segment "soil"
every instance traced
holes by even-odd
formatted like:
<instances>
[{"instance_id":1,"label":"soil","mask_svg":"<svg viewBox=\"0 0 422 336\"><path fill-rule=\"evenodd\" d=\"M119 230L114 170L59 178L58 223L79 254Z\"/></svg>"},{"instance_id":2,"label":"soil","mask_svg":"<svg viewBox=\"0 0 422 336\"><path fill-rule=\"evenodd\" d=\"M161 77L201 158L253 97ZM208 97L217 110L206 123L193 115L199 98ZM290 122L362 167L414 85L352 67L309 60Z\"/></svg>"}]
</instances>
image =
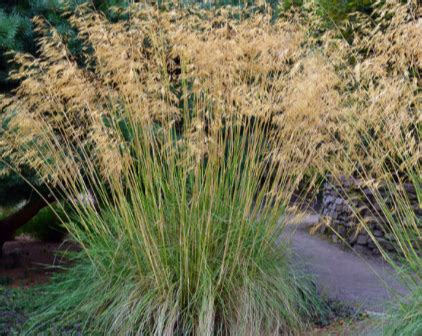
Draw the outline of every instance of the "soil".
<instances>
[{"instance_id":1,"label":"soil","mask_svg":"<svg viewBox=\"0 0 422 336\"><path fill-rule=\"evenodd\" d=\"M56 243L42 242L26 236L22 236L13 241L6 242L3 247L3 255L0 259L0 285L11 287L28 287L33 285L46 283L52 274L58 271L56 267L66 263L65 259L61 254L66 251L76 251L77 247L73 244L68 242Z\"/></svg>"}]
</instances>

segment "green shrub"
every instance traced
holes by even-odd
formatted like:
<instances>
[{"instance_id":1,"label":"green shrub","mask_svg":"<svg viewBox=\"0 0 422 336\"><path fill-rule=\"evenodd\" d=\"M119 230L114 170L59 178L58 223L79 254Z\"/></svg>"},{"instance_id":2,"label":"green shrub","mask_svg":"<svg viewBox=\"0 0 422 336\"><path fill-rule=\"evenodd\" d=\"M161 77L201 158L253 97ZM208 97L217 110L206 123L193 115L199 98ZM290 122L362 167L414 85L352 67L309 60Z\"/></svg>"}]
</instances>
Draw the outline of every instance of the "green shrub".
<instances>
[{"instance_id":1,"label":"green shrub","mask_svg":"<svg viewBox=\"0 0 422 336\"><path fill-rule=\"evenodd\" d=\"M33 237L40 240L50 242L56 242L61 241L64 237L66 232L62 224L65 218L63 214L61 219L60 216L61 208L56 206L54 210L48 207L44 208L34 217L27 223L23 226L16 232L15 236L22 234L28 234Z\"/></svg>"},{"instance_id":2,"label":"green shrub","mask_svg":"<svg viewBox=\"0 0 422 336\"><path fill-rule=\"evenodd\" d=\"M54 206L54 209L47 207L42 210L22 227L16 231L15 236L19 236L21 234L28 234L32 237L44 241L56 242L63 239L66 233L66 231L63 226L63 222L66 217L62 211L62 207ZM19 206L12 206L5 208L0 208L0 220L15 213L19 208Z\"/></svg>"},{"instance_id":3,"label":"green shrub","mask_svg":"<svg viewBox=\"0 0 422 336\"><path fill-rule=\"evenodd\" d=\"M36 41L36 35L32 19L37 16L42 16L61 33L63 37L69 44L70 49L76 54L82 52L79 49L80 44L75 40L76 33L66 19L65 14L66 11L74 11L77 6L88 1L93 3L100 10L113 17L114 13L109 9L114 6L127 7L128 0L109 0L103 1L93 0L29 0L17 1L5 0L0 5L0 91L7 91L17 84L8 80L8 74L11 68L9 62L11 58L7 56L7 52L14 51L27 52L35 54L37 50Z\"/></svg>"},{"instance_id":4,"label":"green shrub","mask_svg":"<svg viewBox=\"0 0 422 336\"><path fill-rule=\"evenodd\" d=\"M316 11L317 14L331 24L337 24L346 19L348 14L355 12L371 13L373 4L379 2L374 0L317 0L313 1L305 0L283 0L281 3L284 9L298 8L303 9L306 7L311 8Z\"/></svg>"}]
</instances>

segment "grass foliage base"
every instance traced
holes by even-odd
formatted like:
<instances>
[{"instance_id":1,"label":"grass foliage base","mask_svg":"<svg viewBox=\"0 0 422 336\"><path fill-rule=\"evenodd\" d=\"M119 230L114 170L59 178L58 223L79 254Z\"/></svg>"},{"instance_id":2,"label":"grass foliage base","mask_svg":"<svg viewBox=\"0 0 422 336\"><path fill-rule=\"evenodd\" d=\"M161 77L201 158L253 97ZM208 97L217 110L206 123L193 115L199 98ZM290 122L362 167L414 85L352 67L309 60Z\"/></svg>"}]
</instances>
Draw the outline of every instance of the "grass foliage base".
<instances>
[{"instance_id":1,"label":"grass foliage base","mask_svg":"<svg viewBox=\"0 0 422 336\"><path fill-rule=\"evenodd\" d=\"M27 322L25 329L28 335L60 326L58 330L79 331L92 335L116 334L137 335L240 335L275 334L294 335L325 313L323 306L310 279L295 270L287 260L286 252L281 249L259 263L253 273L246 270L237 276L228 287L219 289L211 275L206 273L202 274L200 287L186 303L179 282L175 281L172 285L173 289L164 295L146 279L139 279L130 260L124 258L106 273L101 271L82 253L75 258L76 265L64 273L56 275L52 284L45 287L45 295L40 295L38 305L41 309Z\"/></svg>"},{"instance_id":2,"label":"grass foliage base","mask_svg":"<svg viewBox=\"0 0 422 336\"><path fill-rule=\"evenodd\" d=\"M416 289L390 311L390 318L386 320L382 327L383 331L386 336L391 336L422 335L422 287L419 285Z\"/></svg>"}]
</instances>

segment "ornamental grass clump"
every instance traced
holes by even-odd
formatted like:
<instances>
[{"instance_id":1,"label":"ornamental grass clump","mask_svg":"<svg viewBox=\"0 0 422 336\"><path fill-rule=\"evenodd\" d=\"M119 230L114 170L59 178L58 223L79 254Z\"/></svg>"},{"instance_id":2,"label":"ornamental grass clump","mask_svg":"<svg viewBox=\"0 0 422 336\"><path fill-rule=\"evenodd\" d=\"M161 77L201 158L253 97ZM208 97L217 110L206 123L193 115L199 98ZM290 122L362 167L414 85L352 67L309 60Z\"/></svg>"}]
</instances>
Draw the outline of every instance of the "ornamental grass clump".
<instances>
[{"instance_id":1,"label":"ornamental grass clump","mask_svg":"<svg viewBox=\"0 0 422 336\"><path fill-rule=\"evenodd\" d=\"M276 243L285 225L280 219L288 206L291 195L305 173L317 145L283 122L281 96L287 90L285 74L301 52L304 33L299 25L272 24L268 15L254 14L241 22L231 18L231 11L222 9L213 13L194 9L162 12L147 6L131 7L128 21L109 23L103 15L84 6L72 15L71 20L85 46L86 67L81 68L67 50L58 33L39 18L36 22L40 38L40 57L18 54L15 58L21 69L13 77L22 82L14 97L5 101L7 131L2 139L3 154L12 160L14 169L24 166L34 169L56 198L70 203L72 207L66 227L82 249L71 268L59 276L48 289L41 311L28 322L29 334L57 322L66 326L77 323L84 332L126 335L221 335L296 334L321 312L315 290L306 277L291 266L287 245Z\"/></svg>"}]
</instances>

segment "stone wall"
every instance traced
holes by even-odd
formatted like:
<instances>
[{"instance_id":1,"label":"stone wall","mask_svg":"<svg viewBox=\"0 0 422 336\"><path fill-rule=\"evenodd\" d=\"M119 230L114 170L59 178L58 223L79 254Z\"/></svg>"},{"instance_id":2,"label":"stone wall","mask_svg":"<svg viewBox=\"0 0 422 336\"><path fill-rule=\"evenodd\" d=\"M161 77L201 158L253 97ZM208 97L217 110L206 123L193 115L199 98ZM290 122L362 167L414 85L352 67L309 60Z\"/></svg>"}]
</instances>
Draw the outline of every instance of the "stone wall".
<instances>
[{"instance_id":1,"label":"stone wall","mask_svg":"<svg viewBox=\"0 0 422 336\"><path fill-rule=\"evenodd\" d=\"M359 252L379 254L378 250L372 239L363 228L361 223L363 219L376 238L386 250L393 251L395 246L393 236L389 231L388 226L383 215L380 207L370 189L361 185L359 181L352 179L347 179L343 178L340 185L334 183L330 180L324 184L322 203L320 211L324 222L331 226L323 225L320 226L319 231L329 236L334 242L346 242ZM415 189L413 185L409 183L404 185L405 192L417 215L422 217L422 210L419 206ZM379 194L385 201L386 205L391 205L391 199L388 192L385 188L378 188ZM335 230L337 234L332 231L330 227ZM342 196L347 195L347 200Z\"/></svg>"}]
</instances>

